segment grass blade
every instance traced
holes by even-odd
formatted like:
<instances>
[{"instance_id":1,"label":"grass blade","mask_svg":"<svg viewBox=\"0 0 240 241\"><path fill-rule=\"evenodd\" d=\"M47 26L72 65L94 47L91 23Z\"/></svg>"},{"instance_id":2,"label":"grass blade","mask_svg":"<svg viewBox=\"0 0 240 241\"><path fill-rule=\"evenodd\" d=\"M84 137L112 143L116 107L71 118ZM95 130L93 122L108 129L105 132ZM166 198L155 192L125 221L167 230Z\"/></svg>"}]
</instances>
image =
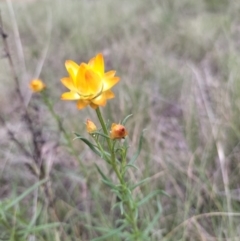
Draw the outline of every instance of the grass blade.
<instances>
[{"instance_id":1,"label":"grass blade","mask_svg":"<svg viewBox=\"0 0 240 241\"><path fill-rule=\"evenodd\" d=\"M23 193L19 196L13 200L3 208L3 211L6 211L15 205L23 199L33 191L40 186L46 182L47 182L48 179L44 179L36 183L32 186L29 188Z\"/></svg>"},{"instance_id":2,"label":"grass blade","mask_svg":"<svg viewBox=\"0 0 240 241\"><path fill-rule=\"evenodd\" d=\"M144 129L141 134L139 142L137 151L136 152L131 159L129 163L132 164L134 164L140 153L142 148L143 136L143 132L144 134L145 129Z\"/></svg>"}]
</instances>

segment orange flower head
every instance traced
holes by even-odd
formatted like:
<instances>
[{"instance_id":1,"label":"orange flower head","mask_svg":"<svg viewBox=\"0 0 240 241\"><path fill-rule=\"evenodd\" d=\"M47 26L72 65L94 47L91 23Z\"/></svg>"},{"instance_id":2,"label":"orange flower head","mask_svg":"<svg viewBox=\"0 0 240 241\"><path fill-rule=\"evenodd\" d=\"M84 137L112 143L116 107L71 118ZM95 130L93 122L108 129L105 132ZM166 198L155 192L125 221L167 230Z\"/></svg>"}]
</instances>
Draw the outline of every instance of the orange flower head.
<instances>
[{"instance_id":1,"label":"orange flower head","mask_svg":"<svg viewBox=\"0 0 240 241\"><path fill-rule=\"evenodd\" d=\"M110 138L113 139L121 139L128 135L128 132L127 132L125 127L123 125L119 124L113 123L111 127Z\"/></svg>"},{"instance_id":2,"label":"orange flower head","mask_svg":"<svg viewBox=\"0 0 240 241\"><path fill-rule=\"evenodd\" d=\"M62 84L70 90L62 94L61 99L64 100L77 100L77 105L78 109L82 109L89 105L95 109L100 106L105 106L108 99L114 98L114 94L110 89L118 82L120 78L115 76L116 71L111 71L105 72L104 68L104 59L102 54L100 53L90 60L88 64L84 63L78 64L70 60L66 60L65 66L69 74L69 77L63 78L61 80Z\"/></svg>"},{"instance_id":3,"label":"orange flower head","mask_svg":"<svg viewBox=\"0 0 240 241\"><path fill-rule=\"evenodd\" d=\"M43 80L38 79L34 79L30 82L29 87L33 92L41 92L45 87L46 89L46 85L41 81Z\"/></svg>"},{"instance_id":4,"label":"orange flower head","mask_svg":"<svg viewBox=\"0 0 240 241\"><path fill-rule=\"evenodd\" d=\"M97 129L96 125L91 121L92 120L87 119L86 124L87 131L88 133L92 133L96 131Z\"/></svg>"}]
</instances>

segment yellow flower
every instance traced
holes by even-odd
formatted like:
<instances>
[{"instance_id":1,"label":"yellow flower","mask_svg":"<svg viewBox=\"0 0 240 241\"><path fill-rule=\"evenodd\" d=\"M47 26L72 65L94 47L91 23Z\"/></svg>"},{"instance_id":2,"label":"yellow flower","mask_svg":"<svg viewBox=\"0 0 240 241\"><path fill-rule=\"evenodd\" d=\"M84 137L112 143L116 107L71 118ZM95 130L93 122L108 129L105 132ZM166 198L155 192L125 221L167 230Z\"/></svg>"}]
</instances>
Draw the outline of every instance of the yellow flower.
<instances>
[{"instance_id":1,"label":"yellow flower","mask_svg":"<svg viewBox=\"0 0 240 241\"><path fill-rule=\"evenodd\" d=\"M86 124L87 132L90 133L95 132L97 129L96 125L91 121L92 120L87 119Z\"/></svg>"},{"instance_id":2,"label":"yellow flower","mask_svg":"<svg viewBox=\"0 0 240 241\"><path fill-rule=\"evenodd\" d=\"M62 84L70 90L70 91L62 94L61 99L64 100L77 100L77 105L78 109L82 109L89 105L95 109L99 106L105 106L108 99L114 98L114 93L110 89L118 82L120 78L115 76L116 71L109 71L105 73L104 66L104 59L102 54L100 53L90 60L88 64L84 63L78 64L70 60L65 61L65 66L69 74L69 77L63 78L61 80Z\"/></svg>"},{"instance_id":3,"label":"yellow flower","mask_svg":"<svg viewBox=\"0 0 240 241\"><path fill-rule=\"evenodd\" d=\"M29 87L33 92L41 92L45 87L46 89L46 85L39 79L34 79L30 82Z\"/></svg>"},{"instance_id":4,"label":"yellow flower","mask_svg":"<svg viewBox=\"0 0 240 241\"><path fill-rule=\"evenodd\" d=\"M113 139L121 139L128 135L128 132L127 132L125 127L124 126L119 124L113 123L111 127L110 138Z\"/></svg>"}]
</instances>

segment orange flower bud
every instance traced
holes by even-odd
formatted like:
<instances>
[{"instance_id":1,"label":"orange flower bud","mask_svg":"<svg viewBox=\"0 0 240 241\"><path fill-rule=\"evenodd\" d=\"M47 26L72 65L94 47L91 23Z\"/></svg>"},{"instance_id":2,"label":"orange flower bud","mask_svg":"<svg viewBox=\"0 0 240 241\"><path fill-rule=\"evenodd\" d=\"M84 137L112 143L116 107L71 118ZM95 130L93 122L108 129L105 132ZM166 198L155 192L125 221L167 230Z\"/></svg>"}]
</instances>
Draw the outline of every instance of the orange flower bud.
<instances>
[{"instance_id":1,"label":"orange flower bud","mask_svg":"<svg viewBox=\"0 0 240 241\"><path fill-rule=\"evenodd\" d=\"M123 125L119 124L113 123L111 127L111 130L110 135L111 139L119 139L123 138L128 135L128 132L127 132L125 127Z\"/></svg>"},{"instance_id":2,"label":"orange flower bud","mask_svg":"<svg viewBox=\"0 0 240 241\"><path fill-rule=\"evenodd\" d=\"M97 129L96 125L91 121L92 120L87 119L86 124L87 132L90 133L95 132Z\"/></svg>"},{"instance_id":3,"label":"orange flower bud","mask_svg":"<svg viewBox=\"0 0 240 241\"><path fill-rule=\"evenodd\" d=\"M30 83L29 85L30 89L34 92L41 92L45 87L46 89L46 85L39 79L33 79Z\"/></svg>"}]
</instances>

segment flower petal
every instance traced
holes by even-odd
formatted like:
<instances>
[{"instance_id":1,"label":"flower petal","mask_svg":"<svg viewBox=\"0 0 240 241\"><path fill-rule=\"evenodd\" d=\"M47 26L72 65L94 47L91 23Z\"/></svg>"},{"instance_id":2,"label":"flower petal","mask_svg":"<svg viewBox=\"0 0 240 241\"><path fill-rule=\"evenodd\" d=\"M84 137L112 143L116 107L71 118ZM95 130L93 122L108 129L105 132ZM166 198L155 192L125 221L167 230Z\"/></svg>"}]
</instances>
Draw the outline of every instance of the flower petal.
<instances>
[{"instance_id":1,"label":"flower petal","mask_svg":"<svg viewBox=\"0 0 240 241\"><path fill-rule=\"evenodd\" d=\"M86 64L83 63L79 66L75 82L79 93L81 94L79 95L89 95L89 87L87 81L86 83L85 75L87 68Z\"/></svg>"},{"instance_id":2,"label":"flower petal","mask_svg":"<svg viewBox=\"0 0 240 241\"><path fill-rule=\"evenodd\" d=\"M94 67L95 57L93 57L93 59L92 57L88 63L89 66L93 68Z\"/></svg>"},{"instance_id":3,"label":"flower petal","mask_svg":"<svg viewBox=\"0 0 240 241\"><path fill-rule=\"evenodd\" d=\"M112 70L107 72L106 71L105 76L106 78L110 78L114 77L114 76L116 73L116 71Z\"/></svg>"},{"instance_id":4,"label":"flower petal","mask_svg":"<svg viewBox=\"0 0 240 241\"><path fill-rule=\"evenodd\" d=\"M102 90L103 86L102 81L99 75L93 71L89 69L85 71L85 78L82 77L77 77L78 81L78 89L80 94L84 97L89 96L91 99L96 96L100 94ZM80 82L79 79L81 78L82 78ZM79 73L80 75L83 73Z\"/></svg>"},{"instance_id":5,"label":"flower petal","mask_svg":"<svg viewBox=\"0 0 240 241\"><path fill-rule=\"evenodd\" d=\"M100 74L100 76L104 75L104 59L102 54L100 53L96 55L97 56L93 58L89 61L88 65L96 72Z\"/></svg>"},{"instance_id":6,"label":"flower petal","mask_svg":"<svg viewBox=\"0 0 240 241\"><path fill-rule=\"evenodd\" d=\"M90 106L94 109L96 110L98 107L99 106L92 103L90 103Z\"/></svg>"},{"instance_id":7,"label":"flower petal","mask_svg":"<svg viewBox=\"0 0 240 241\"><path fill-rule=\"evenodd\" d=\"M107 99L106 98L104 94L104 93L95 98L91 100L92 103L99 106L105 106L106 104Z\"/></svg>"},{"instance_id":8,"label":"flower petal","mask_svg":"<svg viewBox=\"0 0 240 241\"><path fill-rule=\"evenodd\" d=\"M75 82L75 78L77 74L79 66L78 64L71 60L67 60L65 63L65 66L69 74L73 81L74 82Z\"/></svg>"},{"instance_id":9,"label":"flower petal","mask_svg":"<svg viewBox=\"0 0 240 241\"><path fill-rule=\"evenodd\" d=\"M117 124L118 123L112 123L111 128L111 129L115 127Z\"/></svg>"},{"instance_id":10,"label":"flower petal","mask_svg":"<svg viewBox=\"0 0 240 241\"><path fill-rule=\"evenodd\" d=\"M64 100L79 100L80 98L79 94L73 91L69 92L66 92L62 94L61 99Z\"/></svg>"},{"instance_id":11,"label":"flower petal","mask_svg":"<svg viewBox=\"0 0 240 241\"><path fill-rule=\"evenodd\" d=\"M82 109L86 107L88 104L89 106L89 102L87 101L82 100L78 100L77 103L77 107L78 109Z\"/></svg>"},{"instance_id":12,"label":"flower petal","mask_svg":"<svg viewBox=\"0 0 240 241\"><path fill-rule=\"evenodd\" d=\"M61 81L63 85L67 88L72 91L77 91L76 87L75 87L71 78L67 77L66 78L62 78Z\"/></svg>"},{"instance_id":13,"label":"flower petal","mask_svg":"<svg viewBox=\"0 0 240 241\"><path fill-rule=\"evenodd\" d=\"M106 91L110 89L116 84L119 82L120 78L118 77L111 77L109 78L104 76L103 81L103 91Z\"/></svg>"},{"instance_id":14,"label":"flower petal","mask_svg":"<svg viewBox=\"0 0 240 241\"><path fill-rule=\"evenodd\" d=\"M102 93L104 94L106 99L111 99L115 97L114 93L110 90L106 91Z\"/></svg>"}]
</instances>

